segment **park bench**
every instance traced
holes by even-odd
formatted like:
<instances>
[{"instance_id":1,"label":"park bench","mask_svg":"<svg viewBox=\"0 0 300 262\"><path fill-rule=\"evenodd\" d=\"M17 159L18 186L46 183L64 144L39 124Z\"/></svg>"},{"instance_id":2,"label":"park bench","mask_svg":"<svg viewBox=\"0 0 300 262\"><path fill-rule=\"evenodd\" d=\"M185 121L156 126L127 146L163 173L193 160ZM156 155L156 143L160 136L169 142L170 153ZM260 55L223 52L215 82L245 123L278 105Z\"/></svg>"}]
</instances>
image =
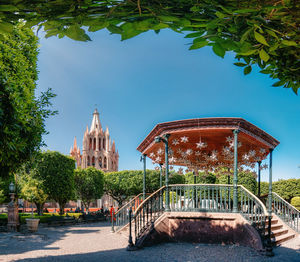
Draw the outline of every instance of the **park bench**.
<instances>
[{"instance_id":1,"label":"park bench","mask_svg":"<svg viewBox=\"0 0 300 262\"><path fill-rule=\"evenodd\" d=\"M51 216L48 220L48 225L51 226L55 226L66 225L75 224L76 222L76 221L75 217L69 216L62 217L60 216Z\"/></svg>"}]
</instances>

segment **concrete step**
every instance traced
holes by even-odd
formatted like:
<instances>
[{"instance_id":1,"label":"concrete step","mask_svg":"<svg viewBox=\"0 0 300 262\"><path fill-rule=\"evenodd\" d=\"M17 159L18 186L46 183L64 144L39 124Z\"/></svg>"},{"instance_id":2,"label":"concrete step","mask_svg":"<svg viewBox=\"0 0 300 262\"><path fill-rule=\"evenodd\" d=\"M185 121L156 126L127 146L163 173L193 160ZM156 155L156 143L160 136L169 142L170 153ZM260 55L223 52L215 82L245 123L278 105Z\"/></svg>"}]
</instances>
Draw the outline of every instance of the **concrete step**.
<instances>
[{"instance_id":1,"label":"concrete step","mask_svg":"<svg viewBox=\"0 0 300 262\"><path fill-rule=\"evenodd\" d=\"M285 234L288 233L288 229L280 228L281 229L272 230L271 234L273 238L274 237L277 237Z\"/></svg>"},{"instance_id":2,"label":"concrete step","mask_svg":"<svg viewBox=\"0 0 300 262\"><path fill-rule=\"evenodd\" d=\"M277 230L282 228L284 226L281 224L271 224L271 231ZM266 225L265 230L267 233L268 231L268 225Z\"/></svg>"},{"instance_id":3,"label":"concrete step","mask_svg":"<svg viewBox=\"0 0 300 262\"><path fill-rule=\"evenodd\" d=\"M293 233L287 233L282 235L281 235L277 237L275 237L275 239L273 241L274 244L278 245L295 237L295 234Z\"/></svg>"},{"instance_id":4,"label":"concrete step","mask_svg":"<svg viewBox=\"0 0 300 262\"><path fill-rule=\"evenodd\" d=\"M271 223L271 225L276 224L278 224L278 219L274 218L272 218ZM268 218L266 221L266 225L270 224L269 223Z\"/></svg>"}]
</instances>

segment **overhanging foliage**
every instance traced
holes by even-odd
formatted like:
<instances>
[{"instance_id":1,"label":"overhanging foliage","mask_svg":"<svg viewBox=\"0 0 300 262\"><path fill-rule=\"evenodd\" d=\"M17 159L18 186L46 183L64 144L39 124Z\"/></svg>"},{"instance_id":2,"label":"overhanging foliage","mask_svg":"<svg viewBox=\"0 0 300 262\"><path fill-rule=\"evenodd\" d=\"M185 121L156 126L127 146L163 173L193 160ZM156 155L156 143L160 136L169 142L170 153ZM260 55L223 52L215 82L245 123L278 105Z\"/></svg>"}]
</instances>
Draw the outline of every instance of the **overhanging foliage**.
<instances>
[{"instance_id":1,"label":"overhanging foliage","mask_svg":"<svg viewBox=\"0 0 300 262\"><path fill-rule=\"evenodd\" d=\"M253 65L258 65L262 73L267 74L272 78L278 80L272 85L291 88L296 94L300 85L300 36L299 32L300 16L300 2L296 0L253 0L249 1L229 0L106 0L98 1L94 0L58 0L54 1L38 0L2 0L0 6L0 34L12 33L13 28L11 22L24 19L29 27L36 26L45 28L46 37L55 36L61 38L65 36L75 40L86 41L91 39L86 33L86 28L91 33L105 28L113 34L120 34L122 41L152 29L157 33L162 29L168 28L176 32L185 34L185 37L192 39L190 49L196 49L206 46L211 46L215 54L223 58L227 51L234 51L237 61L236 65L244 68L244 74L250 74Z\"/></svg>"}]
</instances>

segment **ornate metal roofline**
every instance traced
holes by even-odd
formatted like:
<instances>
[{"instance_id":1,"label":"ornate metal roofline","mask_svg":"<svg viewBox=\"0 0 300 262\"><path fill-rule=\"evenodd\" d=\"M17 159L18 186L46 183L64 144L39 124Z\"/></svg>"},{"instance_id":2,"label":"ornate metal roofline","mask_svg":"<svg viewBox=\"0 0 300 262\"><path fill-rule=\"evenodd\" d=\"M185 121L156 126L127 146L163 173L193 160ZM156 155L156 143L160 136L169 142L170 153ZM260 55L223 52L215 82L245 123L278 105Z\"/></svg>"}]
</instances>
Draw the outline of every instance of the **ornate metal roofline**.
<instances>
[{"instance_id":1,"label":"ornate metal roofline","mask_svg":"<svg viewBox=\"0 0 300 262\"><path fill-rule=\"evenodd\" d=\"M217 117L213 118L205 118L189 119L173 121L161 123L157 124L151 131L148 135L136 149L142 153L144 153L147 149L153 143L156 136L174 132L174 131L188 129L186 130L201 129L234 129L238 129L242 132L251 136L264 144L269 148L274 149L280 142L264 131L253 124L247 121L242 118L224 117Z\"/></svg>"}]
</instances>

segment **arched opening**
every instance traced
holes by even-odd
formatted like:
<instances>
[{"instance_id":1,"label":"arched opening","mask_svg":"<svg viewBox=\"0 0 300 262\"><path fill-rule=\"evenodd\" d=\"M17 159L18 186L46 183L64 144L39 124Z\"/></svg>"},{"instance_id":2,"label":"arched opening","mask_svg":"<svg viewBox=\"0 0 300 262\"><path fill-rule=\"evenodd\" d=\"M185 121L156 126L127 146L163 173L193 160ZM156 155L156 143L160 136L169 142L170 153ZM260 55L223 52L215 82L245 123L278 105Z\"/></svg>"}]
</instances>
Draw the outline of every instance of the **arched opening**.
<instances>
[{"instance_id":1,"label":"arched opening","mask_svg":"<svg viewBox=\"0 0 300 262\"><path fill-rule=\"evenodd\" d=\"M102 168L102 157L100 155L99 160L99 167Z\"/></svg>"},{"instance_id":2,"label":"arched opening","mask_svg":"<svg viewBox=\"0 0 300 262\"><path fill-rule=\"evenodd\" d=\"M103 149L105 149L105 142L106 144L105 138L103 138Z\"/></svg>"},{"instance_id":3,"label":"arched opening","mask_svg":"<svg viewBox=\"0 0 300 262\"><path fill-rule=\"evenodd\" d=\"M92 147L92 138L90 138L89 143L89 149L93 148Z\"/></svg>"},{"instance_id":4,"label":"arched opening","mask_svg":"<svg viewBox=\"0 0 300 262\"><path fill-rule=\"evenodd\" d=\"M92 160L92 166L95 167L95 157L93 155Z\"/></svg>"},{"instance_id":5,"label":"arched opening","mask_svg":"<svg viewBox=\"0 0 300 262\"><path fill-rule=\"evenodd\" d=\"M87 160L87 166L90 166L90 157L88 155Z\"/></svg>"},{"instance_id":6,"label":"arched opening","mask_svg":"<svg viewBox=\"0 0 300 262\"><path fill-rule=\"evenodd\" d=\"M104 157L104 167L106 170L107 166L107 159L108 158Z\"/></svg>"},{"instance_id":7,"label":"arched opening","mask_svg":"<svg viewBox=\"0 0 300 262\"><path fill-rule=\"evenodd\" d=\"M101 138L99 138L99 146L98 144L99 148L98 146L99 150L101 150Z\"/></svg>"},{"instance_id":8,"label":"arched opening","mask_svg":"<svg viewBox=\"0 0 300 262\"><path fill-rule=\"evenodd\" d=\"M96 138L94 138L93 149L94 150L96 150Z\"/></svg>"}]
</instances>

